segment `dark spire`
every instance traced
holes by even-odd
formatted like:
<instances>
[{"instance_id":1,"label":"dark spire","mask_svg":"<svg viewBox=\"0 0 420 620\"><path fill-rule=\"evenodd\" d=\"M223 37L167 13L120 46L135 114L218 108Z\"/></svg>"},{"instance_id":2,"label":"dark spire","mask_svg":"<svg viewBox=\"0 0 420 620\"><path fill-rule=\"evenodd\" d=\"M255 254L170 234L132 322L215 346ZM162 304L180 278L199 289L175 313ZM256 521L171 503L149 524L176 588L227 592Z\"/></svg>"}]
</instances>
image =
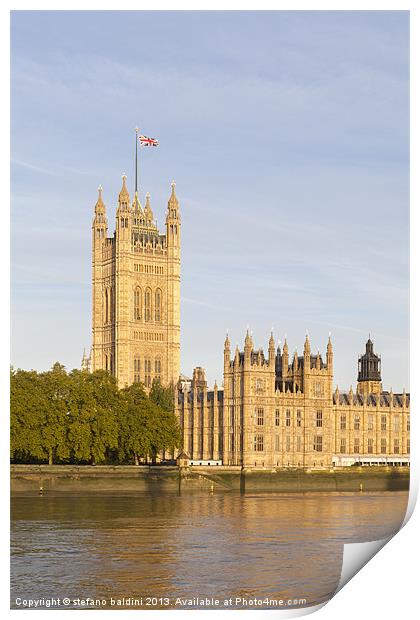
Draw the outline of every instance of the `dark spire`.
<instances>
[{"instance_id":1,"label":"dark spire","mask_svg":"<svg viewBox=\"0 0 420 620\"><path fill-rule=\"evenodd\" d=\"M358 365L358 382L367 381L381 381L381 357L374 353L372 340L369 338L366 344L366 351L364 354L359 356Z\"/></svg>"}]
</instances>

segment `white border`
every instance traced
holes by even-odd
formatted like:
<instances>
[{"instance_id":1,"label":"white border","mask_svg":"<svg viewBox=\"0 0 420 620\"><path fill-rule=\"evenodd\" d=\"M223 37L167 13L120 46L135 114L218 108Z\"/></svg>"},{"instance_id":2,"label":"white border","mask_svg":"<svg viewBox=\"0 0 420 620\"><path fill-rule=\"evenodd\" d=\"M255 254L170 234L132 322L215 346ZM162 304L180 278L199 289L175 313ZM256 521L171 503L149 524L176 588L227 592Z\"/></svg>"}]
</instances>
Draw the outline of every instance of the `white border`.
<instances>
[{"instance_id":1,"label":"white border","mask_svg":"<svg viewBox=\"0 0 420 620\"><path fill-rule=\"evenodd\" d=\"M401 532L382 549L318 614L318 618L364 618L380 616L382 620L413 616L417 608L417 565L415 547L419 540L419 511L417 510ZM230 10L409 10L411 17L411 64L420 57L418 11L414 2L356 0L349 2L284 1L280 2L234 2L215 0L211 2L173 2L155 0L153 4L136 0L104 3L91 0L65 2L16 0L2 3L0 30L2 85L9 84L9 10ZM1 116L3 143L0 181L3 191L0 256L3 273L2 283L1 324L4 331L1 350L1 408L3 419L1 436L3 509L2 514L3 546L8 549L9 522L8 497L8 403L7 380L9 365L9 339L10 309L6 301L9 288L9 222L7 206L10 196L9 144L10 140L10 111L8 99L3 95L1 102ZM416 357L419 340L419 327L415 320L419 312L419 288L416 282L420 280L418 246L419 222L418 209L420 205L417 176L420 169L418 153L418 123L415 111L420 109L418 90L418 66L411 70L411 108L413 112L411 122L411 205L416 205L411 210L411 318L411 370L412 444L417 451L412 456L410 506L408 514L412 512L417 494L419 475L418 447L419 443L418 398L415 391L419 367ZM1 604L3 611L17 618L22 612L9 610L9 573L7 553L2 553L2 591ZM189 618L198 615L220 619L227 614L241 614L241 611L190 611ZM152 613L154 618L185 615L185 611L141 612L141 616ZM111 614L112 620L138 612L132 611L100 613ZM253 617L279 613L283 617L290 612L256 611ZM55 611L33 612L55 618L64 612ZM87 612L73 611L72 617Z\"/></svg>"}]
</instances>

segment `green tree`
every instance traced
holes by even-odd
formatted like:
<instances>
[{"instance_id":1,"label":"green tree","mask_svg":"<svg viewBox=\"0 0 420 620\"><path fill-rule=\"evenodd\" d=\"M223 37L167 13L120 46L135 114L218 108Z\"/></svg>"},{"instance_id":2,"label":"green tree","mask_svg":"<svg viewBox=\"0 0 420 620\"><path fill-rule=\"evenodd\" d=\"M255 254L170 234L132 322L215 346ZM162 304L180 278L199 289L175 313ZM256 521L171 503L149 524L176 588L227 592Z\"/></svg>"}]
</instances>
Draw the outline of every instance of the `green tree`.
<instances>
[{"instance_id":1,"label":"green tree","mask_svg":"<svg viewBox=\"0 0 420 620\"><path fill-rule=\"evenodd\" d=\"M70 453L68 435L69 422L68 417L69 411L70 389L70 378L66 371L64 366L56 362L50 371L39 376L44 397L46 401L43 424L41 430L42 444L44 448L48 453L48 459L50 466L57 460L61 461L70 458Z\"/></svg>"},{"instance_id":2,"label":"green tree","mask_svg":"<svg viewBox=\"0 0 420 620\"><path fill-rule=\"evenodd\" d=\"M105 371L97 371L93 373L77 370L67 373L63 365L56 362L50 371L42 373L12 369L10 381L11 403L11 459L22 462L47 462L51 464L59 462L99 463L109 461L117 455L119 462L137 462L141 459L156 461L157 453L180 446L181 441L180 429L174 412L174 391L172 387L165 388L158 382L154 382L149 397L141 385L135 384L119 392L115 378Z\"/></svg>"},{"instance_id":3,"label":"green tree","mask_svg":"<svg viewBox=\"0 0 420 620\"><path fill-rule=\"evenodd\" d=\"M118 447L118 414L121 405L115 378L105 371L97 371L90 373L74 369L70 374L71 382L71 388L69 404L69 442L72 455L76 461L89 462L93 464L105 462L107 451Z\"/></svg>"},{"instance_id":4,"label":"green tree","mask_svg":"<svg viewBox=\"0 0 420 620\"><path fill-rule=\"evenodd\" d=\"M134 384L120 391L122 404L121 413L119 419L119 446L118 455L121 462L133 462L138 466L140 458L146 458L150 448L147 435L147 421L149 401L142 385L140 384Z\"/></svg>"},{"instance_id":5,"label":"green tree","mask_svg":"<svg viewBox=\"0 0 420 620\"><path fill-rule=\"evenodd\" d=\"M120 458L138 463L140 458L149 459L154 463L157 455L160 451L174 448L180 444L181 435L178 423L174 412L157 405L152 399L152 390L149 398L145 393L143 387L138 384L134 384L124 389L121 393L126 403L123 415L120 420ZM163 393L158 386L154 385L155 391L155 397L161 397ZM170 401L166 393L167 402L169 407Z\"/></svg>"},{"instance_id":6,"label":"green tree","mask_svg":"<svg viewBox=\"0 0 420 620\"><path fill-rule=\"evenodd\" d=\"M148 434L150 438L150 449L149 454L152 459L152 463L156 463L156 458L158 453L165 450L171 450L181 445L181 433L179 425L174 412L163 408L150 401L148 420Z\"/></svg>"},{"instance_id":7,"label":"green tree","mask_svg":"<svg viewBox=\"0 0 420 620\"><path fill-rule=\"evenodd\" d=\"M174 401L175 390L172 384L166 387L162 386L162 385L159 379L154 379L152 385L149 396L151 401L163 409L167 411L174 412Z\"/></svg>"},{"instance_id":8,"label":"green tree","mask_svg":"<svg viewBox=\"0 0 420 620\"><path fill-rule=\"evenodd\" d=\"M11 456L13 460L22 461L43 461L47 456L42 439L42 429L45 422L46 400L42 390L40 378L36 371L25 371L20 369L14 370L12 368L10 378L10 406Z\"/></svg>"}]
</instances>

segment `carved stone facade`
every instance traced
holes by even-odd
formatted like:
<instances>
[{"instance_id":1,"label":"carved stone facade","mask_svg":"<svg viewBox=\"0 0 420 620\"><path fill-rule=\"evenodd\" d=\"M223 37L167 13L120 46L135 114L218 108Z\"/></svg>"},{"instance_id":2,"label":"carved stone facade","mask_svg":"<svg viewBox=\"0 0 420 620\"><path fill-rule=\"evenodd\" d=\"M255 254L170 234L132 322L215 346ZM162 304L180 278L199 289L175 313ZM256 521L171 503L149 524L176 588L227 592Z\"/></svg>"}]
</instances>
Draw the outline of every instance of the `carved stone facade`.
<instances>
[{"instance_id":1,"label":"carved stone facade","mask_svg":"<svg viewBox=\"0 0 420 620\"><path fill-rule=\"evenodd\" d=\"M267 358L262 350L254 351L251 335L247 332L243 353L236 349L232 360L229 338L224 341L224 389L207 390L204 369L195 368L190 384L184 380L179 389L176 410L183 432L183 448L192 460L203 463L221 461L225 465L238 465L246 467L305 467L320 468L357 463L405 465L409 463L410 443L409 394L378 391L367 394L365 383L373 378L359 374L357 393L333 391L333 352L331 340L328 341L325 362L319 353L312 355L308 335L305 341L303 355L294 354L290 360L287 343L276 351L273 336L270 338ZM373 355L373 345L369 339L367 346ZM375 374L376 380L380 385L380 374Z\"/></svg>"},{"instance_id":2,"label":"carved stone facade","mask_svg":"<svg viewBox=\"0 0 420 620\"><path fill-rule=\"evenodd\" d=\"M119 388L139 381L149 389L154 378L160 379L163 384L177 383L180 372L180 231L181 225L178 201L175 194L175 183L173 183L166 214L166 234L160 233L154 220L148 193L143 210L136 191L132 204L126 185L126 178L124 174L116 212L116 228L113 236L109 238L106 211L100 186L92 227L92 277L93 293L92 326L93 338L90 362L91 370L104 369L109 371L117 378Z\"/></svg>"}]
</instances>

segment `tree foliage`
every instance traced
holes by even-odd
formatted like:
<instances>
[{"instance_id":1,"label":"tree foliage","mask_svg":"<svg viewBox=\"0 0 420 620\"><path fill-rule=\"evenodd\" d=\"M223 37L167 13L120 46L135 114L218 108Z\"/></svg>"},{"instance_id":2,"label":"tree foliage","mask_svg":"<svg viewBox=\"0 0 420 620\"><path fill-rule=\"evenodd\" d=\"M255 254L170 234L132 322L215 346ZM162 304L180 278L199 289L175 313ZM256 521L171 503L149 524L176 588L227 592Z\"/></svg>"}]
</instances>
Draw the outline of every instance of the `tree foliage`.
<instances>
[{"instance_id":1,"label":"tree foliage","mask_svg":"<svg viewBox=\"0 0 420 620\"><path fill-rule=\"evenodd\" d=\"M115 378L105 371L88 372L77 370L67 373L63 366L56 362L50 371L42 373L11 369L11 457L13 462L84 463L96 464L110 462L125 463L154 462L158 453L172 449L180 445L181 435L174 411L174 390L154 382L149 397L139 383L119 391Z\"/></svg>"},{"instance_id":2,"label":"tree foliage","mask_svg":"<svg viewBox=\"0 0 420 620\"><path fill-rule=\"evenodd\" d=\"M175 390L173 384L166 387L162 386L160 380L154 378L152 385L150 393L150 400L157 405L163 409L169 412L174 412L174 398Z\"/></svg>"}]
</instances>

